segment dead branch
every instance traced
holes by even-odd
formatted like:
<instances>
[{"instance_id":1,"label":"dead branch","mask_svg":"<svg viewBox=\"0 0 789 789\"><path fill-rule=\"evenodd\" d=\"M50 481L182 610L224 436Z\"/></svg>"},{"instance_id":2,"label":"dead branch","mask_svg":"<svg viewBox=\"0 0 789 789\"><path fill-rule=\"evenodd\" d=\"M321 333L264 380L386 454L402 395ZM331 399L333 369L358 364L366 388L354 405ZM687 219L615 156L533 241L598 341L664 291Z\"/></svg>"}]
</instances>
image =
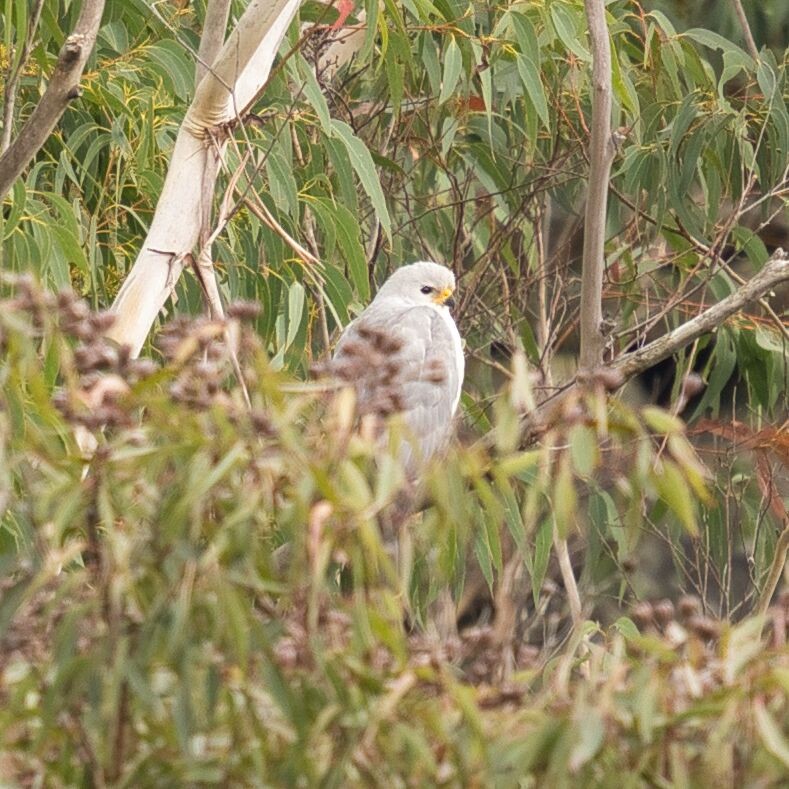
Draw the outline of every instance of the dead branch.
<instances>
[{"instance_id":1,"label":"dead branch","mask_svg":"<svg viewBox=\"0 0 789 789\"><path fill-rule=\"evenodd\" d=\"M758 300L780 283L789 279L789 256L781 249L777 249L762 269L737 291L665 335L635 351L624 354L609 366L626 380L646 370L672 355L698 338L712 331L722 324L730 317L750 303Z\"/></svg>"},{"instance_id":2,"label":"dead branch","mask_svg":"<svg viewBox=\"0 0 789 789\"><path fill-rule=\"evenodd\" d=\"M93 49L105 5L105 0L84 0L79 17L72 33L67 37L59 54L55 69L44 94L31 115L14 141L0 158L0 199L4 198L17 178L46 141L69 103L80 96L79 84L87 60Z\"/></svg>"},{"instance_id":3,"label":"dead branch","mask_svg":"<svg viewBox=\"0 0 789 789\"><path fill-rule=\"evenodd\" d=\"M599 366L591 375L597 374L604 386L611 391L621 388L627 381L676 353L700 337L713 331L748 304L759 300L779 284L789 280L789 254L778 248L761 270L737 291L661 337L636 350L622 355L609 364ZM561 415L561 406L567 396L581 384L589 381L590 371L582 371L578 376L567 382L561 390L544 401L535 409L524 416L522 424L524 429L522 443L526 445L534 442L547 428L551 421Z\"/></svg>"}]
</instances>

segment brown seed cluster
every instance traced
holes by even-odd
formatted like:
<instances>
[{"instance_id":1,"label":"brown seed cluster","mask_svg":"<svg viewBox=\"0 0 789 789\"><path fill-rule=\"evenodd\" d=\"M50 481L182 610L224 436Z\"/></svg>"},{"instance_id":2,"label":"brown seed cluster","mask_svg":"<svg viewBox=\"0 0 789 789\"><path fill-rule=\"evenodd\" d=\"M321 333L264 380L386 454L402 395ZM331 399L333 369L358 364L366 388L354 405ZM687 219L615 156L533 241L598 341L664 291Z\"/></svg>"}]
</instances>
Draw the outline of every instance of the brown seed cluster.
<instances>
[{"instance_id":1,"label":"brown seed cluster","mask_svg":"<svg viewBox=\"0 0 789 789\"><path fill-rule=\"evenodd\" d=\"M157 340L158 347L164 357L178 372L169 389L169 394L175 402L196 410L205 410L216 404L228 404L224 386L229 374L228 351L225 328L227 323L206 318L175 318L164 327ZM245 303L239 306L238 312L250 315L254 312Z\"/></svg>"},{"instance_id":2,"label":"brown seed cluster","mask_svg":"<svg viewBox=\"0 0 789 789\"><path fill-rule=\"evenodd\" d=\"M138 408L130 396L133 386L161 372L162 366L151 358L133 358L129 347L117 344L105 336L116 318L111 312L94 312L87 303L72 291L65 290L55 294L42 290L30 276L6 277L2 279L12 286L14 297L0 303L0 310L26 315L35 336L47 326L55 327L67 341L68 350L60 362L68 382L75 384L58 389L52 397L53 403L69 422L93 430L105 427L127 427L135 421ZM201 411L218 402L228 403L223 387L229 372L226 322L199 318L176 317L167 323L158 337L157 344L169 369L167 379L173 378L168 393L176 402ZM228 306L227 313L231 322L256 318L259 312L259 304L240 300ZM271 427L265 415L258 413L251 419L258 432L268 432ZM242 330L240 346L243 350L248 345ZM0 346L3 345L3 330L0 326Z\"/></svg>"},{"instance_id":3,"label":"brown seed cluster","mask_svg":"<svg viewBox=\"0 0 789 789\"><path fill-rule=\"evenodd\" d=\"M498 692L488 699L486 707L506 702L511 691L517 691L519 699L525 689L501 685L503 664L508 663L511 669L517 671L539 666L540 652L538 648L524 644L513 647L500 643L490 626L465 629L459 636L440 639L416 629L407 636L409 660L415 669L428 668L439 670L448 664L456 667L466 681L476 685L497 686ZM302 602L296 602L292 609L282 613L283 633L274 646L274 656L282 671L293 671L313 668L315 643L306 624L307 618ZM353 620L346 612L323 606L317 619L325 651L341 652L346 651L353 638ZM377 673L397 671L400 666L398 656L382 645L376 645L365 659ZM510 653L505 662L504 655L509 649Z\"/></svg>"},{"instance_id":4,"label":"brown seed cluster","mask_svg":"<svg viewBox=\"0 0 789 789\"><path fill-rule=\"evenodd\" d=\"M228 318L233 319L237 319L243 321L250 321L254 320L260 315L261 309L261 305L257 302L246 300L236 300L228 305L226 312Z\"/></svg>"},{"instance_id":5,"label":"brown seed cluster","mask_svg":"<svg viewBox=\"0 0 789 789\"><path fill-rule=\"evenodd\" d=\"M678 601L676 607L672 601L665 599L654 602L643 601L636 604L631 611L631 618L641 630L656 630L664 634L678 633L677 626L704 641L715 640L720 634L721 625L719 621L703 614L702 603L698 597L691 595L683 595Z\"/></svg>"},{"instance_id":6,"label":"brown seed cluster","mask_svg":"<svg viewBox=\"0 0 789 789\"><path fill-rule=\"evenodd\" d=\"M36 284L32 276L28 274L3 276L3 281L11 286L14 292L14 297L4 302L2 306L5 311L15 311L28 314L34 326L39 329L45 324L46 318L56 306L57 298L52 294L41 290Z\"/></svg>"},{"instance_id":7,"label":"brown seed cluster","mask_svg":"<svg viewBox=\"0 0 789 789\"><path fill-rule=\"evenodd\" d=\"M423 370L405 364L401 354L404 341L391 335L381 328L367 325L360 325L357 329L357 336L343 343L334 359L312 368L317 375L327 375L354 387L357 397L357 414L362 417L369 415L386 418L407 408L406 389L420 375L422 380L438 386L444 382L447 374L445 363L436 357L427 360Z\"/></svg>"},{"instance_id":8,"label":"brown seed cluster","mask_svg":"<svg viewBox=\"0 0 789 789\"><path fill-rule=\"evenodd\" d=\"M133 422L132 415L124 403L131 386L155 373L159 368L153 360L132 358L130 348L107 339L104 334L114 325L115 317L111 312L93 312L85 301L71 291L61 291L54 298L56 321L63 335L76 341L72 357L74 369L78 375L78 387L70 390L60 390L53 395L53 402L69 421L94 430L103 427L127 427ZM42 298L52 298L42 292Z\"/></svg>"},{"instance_id":9,"label":"brown seed cluster","mask_svg":"<svg viewBox=\"0 0 789 789\"><path fill-rule=\"evenodd\" d=\"M357 337L343 343L337 355L333 359L312 368L317 375L327 375L354 387L357 397L357 412L360 416L373 415L383 418L403 410L405 403L402 376L402 361L398 358L403 342L378 328L359 326Z\"/></svg>"}]
</instances>

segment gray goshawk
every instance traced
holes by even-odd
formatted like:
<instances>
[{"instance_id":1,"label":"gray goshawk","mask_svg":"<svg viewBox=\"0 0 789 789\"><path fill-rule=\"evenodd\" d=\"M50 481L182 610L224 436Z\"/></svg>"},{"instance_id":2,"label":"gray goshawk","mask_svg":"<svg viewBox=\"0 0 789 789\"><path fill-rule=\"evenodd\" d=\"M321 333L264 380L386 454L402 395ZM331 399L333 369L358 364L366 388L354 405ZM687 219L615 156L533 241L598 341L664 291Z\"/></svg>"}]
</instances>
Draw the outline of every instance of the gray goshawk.
<instances>
[{"instance_id":1,"label":"gray goshawk","mask_svg":"<svg viewBox=\"0 0 789 789\"><path fill-rule=\"evenodd\" d=\"M333 373L356 389L359 414L372 413L381 416L397 413L403 414L406 436L400 451L400 459L408 475L412 476L419 466L445 447L451 437L454 416L458 406L464 373L464 359L460 335L449 309L454 303L455 278L451 270L434 262L418 262L399 268L385 282L370 305L345 329L338 343L330 367Z\"/></svg>"}]
</instances>

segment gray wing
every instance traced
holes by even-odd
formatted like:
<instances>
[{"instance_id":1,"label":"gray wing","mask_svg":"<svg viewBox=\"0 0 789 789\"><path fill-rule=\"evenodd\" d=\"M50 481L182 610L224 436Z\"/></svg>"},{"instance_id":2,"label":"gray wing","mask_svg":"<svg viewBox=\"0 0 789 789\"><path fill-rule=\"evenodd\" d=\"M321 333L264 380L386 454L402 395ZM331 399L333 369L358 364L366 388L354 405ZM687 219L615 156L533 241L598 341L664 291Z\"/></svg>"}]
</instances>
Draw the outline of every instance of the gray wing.
<instances>
[{"instance_id":1,"label":"gray wing","mask_svg":"<svg viewBox=\"0 0 789 789\"><path fill-rule=\"evenodd\" d=\"M383 413L387 413L386 403L390 404L389 412L402 412L409 436L401 451L401 458L406 468L412 468L420 460L425 460L443 448L450 438L454 411L461 384L462 369L458 365L458 339L437 311L427 306L409 307L400 304L388 305L384 303L373 303L362 315L347 327L337 346L332 364L350 374L344 376L356 386L360 403L365 402L380 406Z\"/></svg>"}]
</instances>

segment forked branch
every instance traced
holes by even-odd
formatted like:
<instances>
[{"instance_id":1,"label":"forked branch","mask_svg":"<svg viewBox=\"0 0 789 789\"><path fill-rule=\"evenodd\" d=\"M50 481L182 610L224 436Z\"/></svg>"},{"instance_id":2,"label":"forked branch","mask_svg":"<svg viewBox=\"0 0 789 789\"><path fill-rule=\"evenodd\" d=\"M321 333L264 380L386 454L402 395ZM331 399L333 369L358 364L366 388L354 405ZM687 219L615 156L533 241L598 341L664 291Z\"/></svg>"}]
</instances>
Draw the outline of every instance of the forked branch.
<instances>
[{"instance_id":1,"label":"forked branch","mask_svg":"<svg viewBox=\"0 0 789 789\"><path fill-rule=\"evenodd\" d=\"M138 354L160 310L170 295L188 259L200 239L201 231L207 224L225 138L224 125L237 119L268 79L275 56L301 0L251 0L205 75L199 80L194 99L187 112L178 135L161 195L145 242L113 305L117 320L107 335L112 339L129 347L134 355Z\"/></svg>"}]
</instances>

